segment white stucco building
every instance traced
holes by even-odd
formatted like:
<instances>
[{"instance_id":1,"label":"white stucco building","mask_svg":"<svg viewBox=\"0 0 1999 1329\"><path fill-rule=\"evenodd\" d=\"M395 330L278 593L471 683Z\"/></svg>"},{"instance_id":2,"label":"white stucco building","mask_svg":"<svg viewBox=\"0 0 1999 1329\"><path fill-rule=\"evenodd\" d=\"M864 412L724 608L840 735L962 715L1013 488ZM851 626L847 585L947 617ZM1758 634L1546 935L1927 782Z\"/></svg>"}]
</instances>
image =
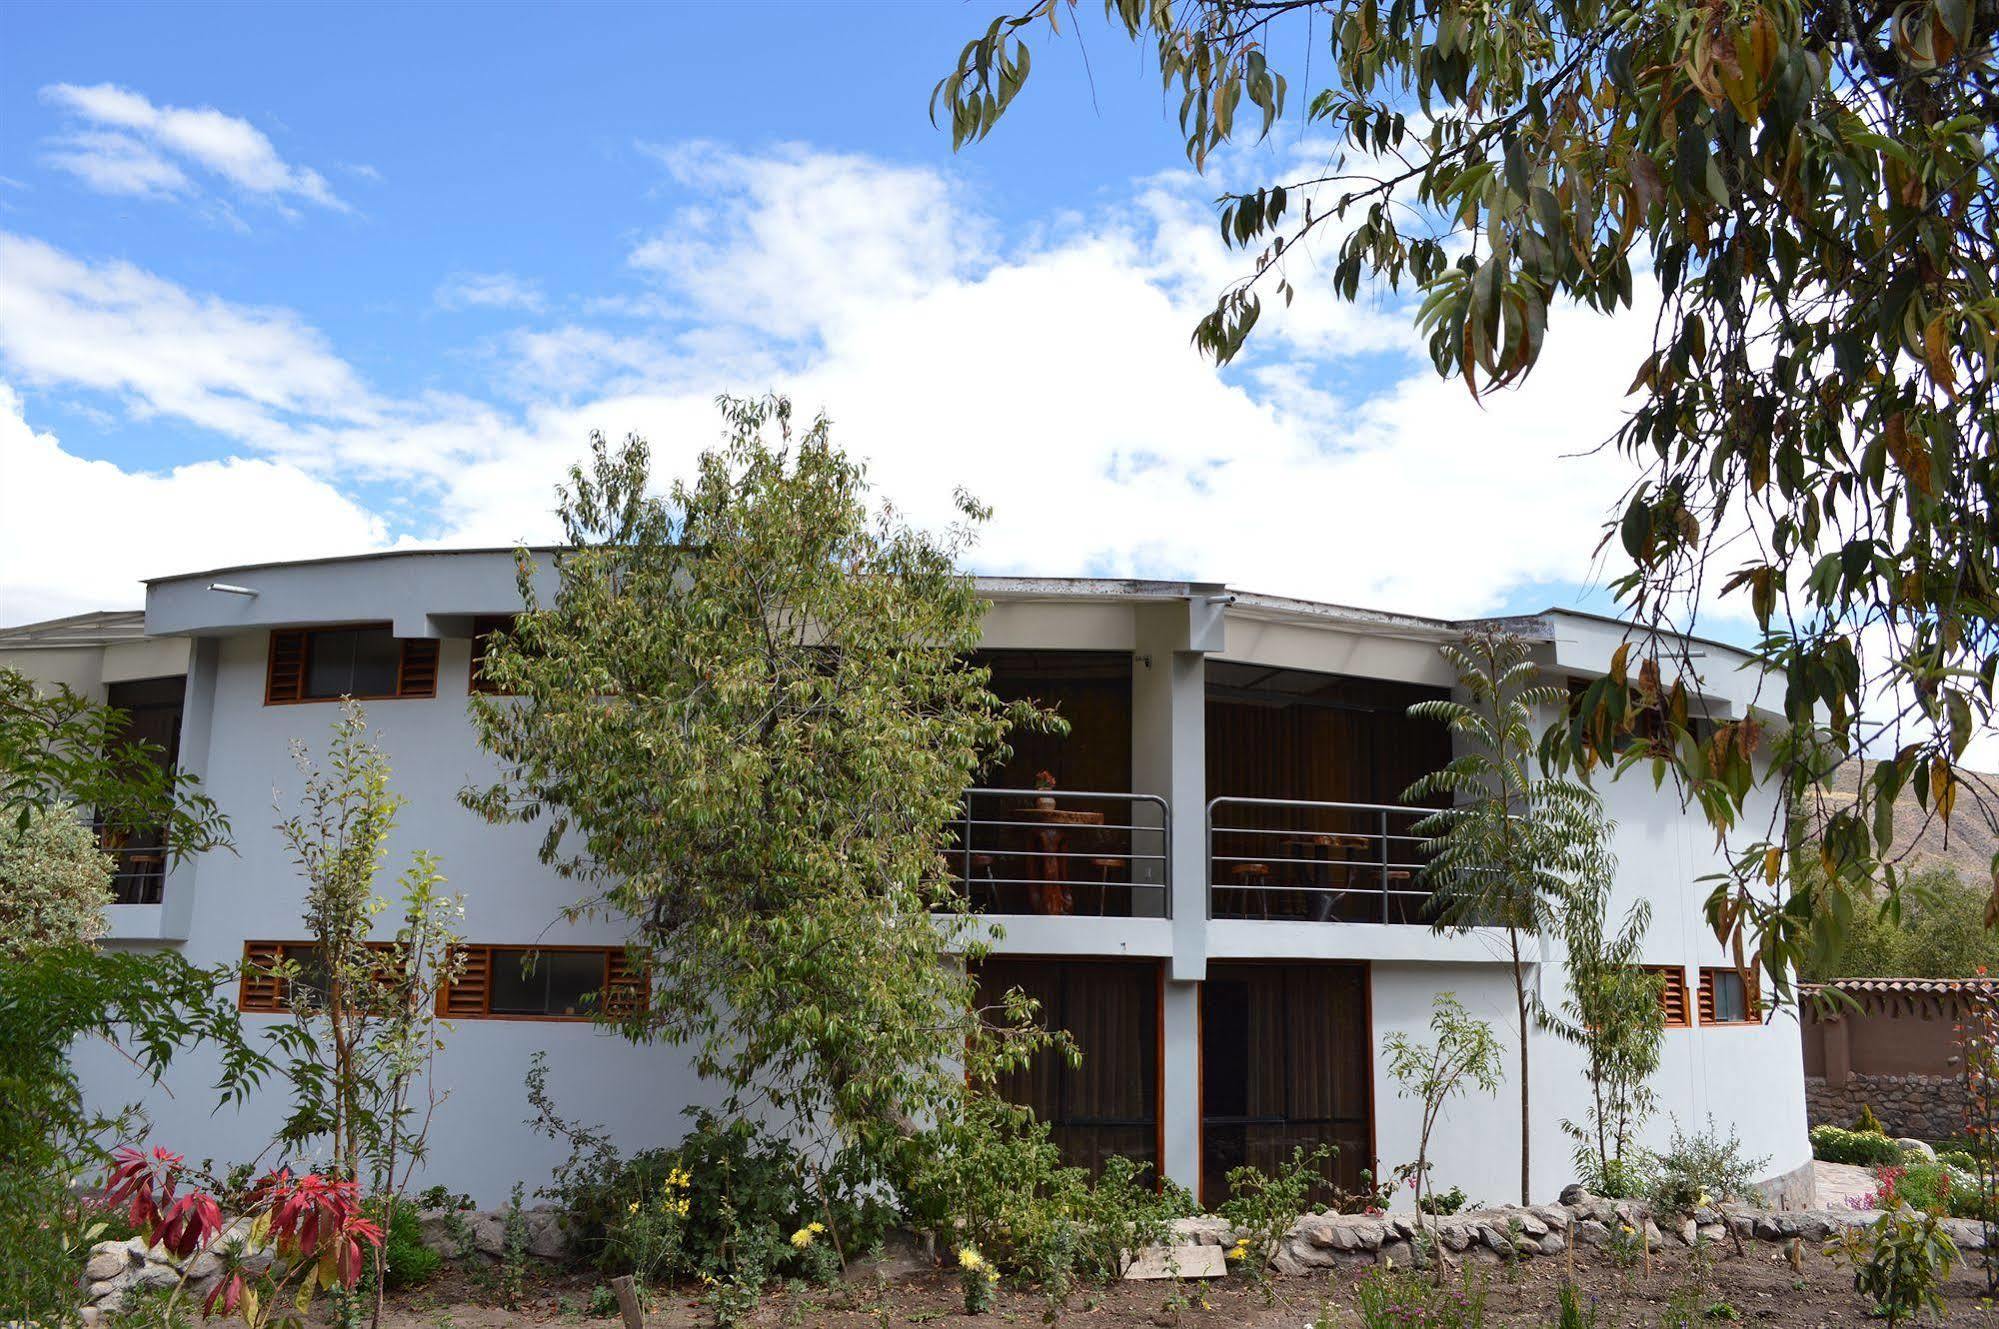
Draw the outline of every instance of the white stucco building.
<instances>
[{"instance_id":1,"label":"white stucco building","mask_svg":"<svg viewBox=\"0 0 1999 1329\"><path fill-rule=\"evenodd\" d=\"M1084 1048L1084 1067L1021 1077L1014 1088L1050 1118L1073 1158L1119 1152L1145 1158L1216 1203L1227 1167L1287 1157L1293 1144L1335 1143L1343 1178L1413 1158L1417 1113L1386 1075L1384 1042L1393 1031L1423 1032L1434 993L1449 989L1512 1043L1512 997L1503 934L1438 935L1424 924L1403 787L1450 752L1442 730L1407 717L1409 703L1453 686L1439 649L1463 625L1184 583L989 578L985 644L996 690L1058 705L1073 726L1067 738L1029 737L970 807L957 856L975 905L1004 925L994 978L1030 987ZM150 582L144 615L105 614L0 632L0 662L134 708L232 818L236 848L163 871L141 846L131 851L111 923L112 945L177 948L196 964L232 963L300 939L300 884L272 827L274 791L297 794L287 743L323 746L338 694L363 694L407 800L390 861L429 848L466 904L473 978L449 997L456 1024L436 1070L447 1092L423 1178L498 1203L515 1180L543 1183L559 1153L527 1130L523 1075L533 1052L545 1052L564 1109L611 1126L629 1149L677 1139L683 1105L713 1099L675 1049L634 1046L572 1015L577 994L619 980L619 932L558 922L572 889L536 860L537 827L492 827L458 805L458 791L493 774L467 716L477 633L518 607L511 550L401 553L219 570ZM1643 960L1667 973L1675 995L1650 1142L1713 1117L1777 1178L1809 1168L1799 1031L1789 1011L1764 1016L1701 918L1701 904L1725 860L1706 821L1640 772L1601 788L1617 828L1618 908L1641 896L1654 907ZM216 1113L197 1059L176 1066L171 1095L147 1094L155 1142L220 1161L256 1153L285 1114L283 1086L240 1110ZM1435 1184L1499 1203L1517 1192L1518 1092L1455 1102L1433 1144ZM1539 1034L1533 1052L1534 1198L1548 1199L1574 1175L1560 1119L1585 1112L1577 1051ZM1603 673L1625 630L1613 621L1557 610L1512 622L1551 677L1587 680ZM1715 719L1741 717L1756 701L1738 652L1707 642L1689 684ZM111 1103L140 1094L129 1065L97 1049L83 1050L90 1091ZM1562 957L1553 941L1535 942L1535 980L1551 1004L1561 999ZM276 994L245 985L244 1004L259 1022ZM525 980L518 953L538 947L545 958Z\"/></svg>"}]
</instances>

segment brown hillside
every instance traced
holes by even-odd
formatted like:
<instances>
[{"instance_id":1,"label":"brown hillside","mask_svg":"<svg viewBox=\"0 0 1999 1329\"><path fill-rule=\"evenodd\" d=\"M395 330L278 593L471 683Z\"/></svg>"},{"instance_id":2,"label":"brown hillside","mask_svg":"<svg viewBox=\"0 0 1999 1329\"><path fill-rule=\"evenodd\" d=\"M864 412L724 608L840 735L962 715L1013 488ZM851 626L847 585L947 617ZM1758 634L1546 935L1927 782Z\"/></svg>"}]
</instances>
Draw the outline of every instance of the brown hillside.
<instances>
[{"instance_id":1,"label":"brown hillside","mask_svg":"<svg viewBox=\"0 0 1999 1329\"><path fill-rule=\"evenodd\" d=\"M1897 802L1895 817L1895 854L1911 871L1938 865L1954 868L1963 881L1975 885L1991 880L1993 854L1999 850L1999 840L1985 811L1972 799L1962 795L1948 825L1922 807L1911 790L1904 790ZM1862 767L1850 762L1835 773L1827 797L1851 801L1862 777ZM1999 778L1987 776L1981 778L1999 795ZM1992 811L1999 812L1999 799L1987 800ZM1906 858L1902 857L1904 847L1913 843L1914 849Z\"/></svg>"}]
</instances>

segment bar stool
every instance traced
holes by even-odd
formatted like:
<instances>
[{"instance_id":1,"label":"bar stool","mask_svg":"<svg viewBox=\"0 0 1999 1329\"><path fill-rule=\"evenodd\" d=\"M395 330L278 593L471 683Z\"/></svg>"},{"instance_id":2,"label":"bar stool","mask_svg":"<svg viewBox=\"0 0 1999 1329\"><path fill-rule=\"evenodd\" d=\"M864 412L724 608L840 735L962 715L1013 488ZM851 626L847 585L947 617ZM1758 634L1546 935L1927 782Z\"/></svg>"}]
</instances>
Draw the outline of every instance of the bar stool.
<instances>
[{"instance_id":1,"label":"bar stool","mask_svg":"<svg viewBox=\"0 0 1999 1329\"><path fill-rule=\"evenodd\" d=\"M1268 864L1259 862L1249 862L1234 865L1229 872L1237 883L1237 888L1243 896L1243 905L1240 917L1248 918L1248 900L1253 893L1259 905L1262 918L1267 922L1270 916L1268 892L1260 888L1270 886L1273 872Z\"/></svg>"}]
</instances>

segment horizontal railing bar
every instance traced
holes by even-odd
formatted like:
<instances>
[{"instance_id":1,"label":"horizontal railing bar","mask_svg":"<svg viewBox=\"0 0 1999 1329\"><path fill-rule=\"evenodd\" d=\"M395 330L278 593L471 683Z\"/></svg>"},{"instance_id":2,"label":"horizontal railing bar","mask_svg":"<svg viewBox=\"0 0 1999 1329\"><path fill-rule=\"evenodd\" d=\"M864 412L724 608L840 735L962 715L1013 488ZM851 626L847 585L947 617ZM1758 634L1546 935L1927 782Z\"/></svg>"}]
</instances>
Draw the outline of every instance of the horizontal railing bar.
<instances>
[{"instance_id":1,"label":"horizontal railing bar","mask_svg":"<svg viewBox=\"0 0 1999 1329\"><path fill-rule=\"evenodd\" d=\"M1278 835L1301 840L1321 838L1330 839L1341 837L1373 843L1387 840L1417 843L1427 843L1434 837L1396 833L1382 834L1375 832L1316 831L1282 827L1274 828L1215 825L1211 832L1216 835Z\"/></svg>"},{"instance_id":2,"label":"horizontal railing bar","mask_svg":"<svg viewBox=\"0 0 1999 1329\"><path fill-rule=\"evenodd\" d=\"M1066 799L1070 798L1143 801L1164 807L1166 802L1163 796L1147 793L1061 789L1027 789L996 787L970 787L965 792L967 797L987 797L998 796Z\"/></svg>"},{"instance_id":3,"label":"horizontal railing bar","mask_svg":"<svg viewBox=\"0 0 1999 1329\"><path fill-rule=\"evenodd\" d=\"M1426 864L1374 859L1342 860L1312 859L1298 859L1261 855L1213 855L1211 860L1218 863L1257 864L1281 864L1323 868L1341 868L1379 871L1384 868L1391 870L1411 870L1424 868Z\"/></svg>"},{"instance_id":4,"label":"horizontal railing bar","mask_svg":"<svg viewBox=\"0 0 1999 1329\"><path fill-rule=\"evenodd\" d=\"M1427 899L1432 898L1429 892L1420 890L1349 887L1243 887L1222 883L1210 883L1215 891L1242 891L1247 894L1266 892L1275 893L1295 893L1319 896L1354 895L1377 901L1385 896ZM1118 886L1124 883L1111 883Z\"/></svg>"},{"instance_id":5,"label":"horizontal railing bar","mask_svg":"<svg viewBox=\"0 0 1999 1329\"><path fill-rule=\"evenodd\" d=\"M1087 823L1065 826L1025 819L1019 820L997 819L973 819L957 818L946 824L951 827L1047 828L1053 826L1060 829L1092 832L1123 831L1156 835L1164 835L1167 828L1163 826Z\"/></svg>"},{"instance_id":6,"label":"horizontal railing bar","mask_svg":"<svg viewBox=\"0 0 1999 1329\"><path fill-rule=\"evenodd\" d=\"M1050 882L1045 880L995 877L979 877L960 884L977 888L1014 886L1044 888L1058 887L1073 890L1077 888L1093 888L1102 886L1127 887L1151 891L1164 891L1168 887L1162 882L1112 880L1106 883L1093 880Z\"/></svg>"},{"instance_id":7,"label":"horizontal railing bar","mask_svg":"<svg viewBox=\"0 0 1999 1329\"><path fill-rule=\"evenodd\" d=\"M1214 808L1224 804L1244 806L1259 806L1337 810L1352 810L1422 817L1450 809L1414 808L1404 805L1388 805L1361 803L1347 803L1238 796L1221 796L1210 800L1208 807L1211 816Z\"/></svg>"},{"instance_id":8,"label":"horizontal railing bar","mask_svg":"<svg viewBox=\"0 0 1999 1329\"><path fill-rule=\"evenodd\" d=\"M1022 851L981 849L974 847L971 852L975 856L984 856L996 859L1098 859L1137 863L1166 863L1166 855L1137 855L1106 853L1091 853L1079 851ZM948 856L965 858L963 850L952 850Z\"/></svg>"}]
</instances>

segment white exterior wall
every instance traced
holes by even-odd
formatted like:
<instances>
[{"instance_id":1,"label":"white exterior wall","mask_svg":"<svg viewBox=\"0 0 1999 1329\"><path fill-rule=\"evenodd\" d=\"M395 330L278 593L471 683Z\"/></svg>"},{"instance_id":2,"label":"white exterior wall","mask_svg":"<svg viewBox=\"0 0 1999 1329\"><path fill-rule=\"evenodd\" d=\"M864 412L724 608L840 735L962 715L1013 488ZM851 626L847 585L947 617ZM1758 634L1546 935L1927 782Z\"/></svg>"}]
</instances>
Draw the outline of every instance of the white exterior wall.
<instances>
[{"instance_id":1,"label":"white exterior wall","mask_svg":"<svg viewBox=\"0 0 1999 1329\"><path fill-rule=\"evenodd\" d=\"M452 889L467 895L466 940L499 944L620 943L614 925L552 926L575 892L536 861L537 827L491 827L457 805L458 789L492 775L465 714L470 614L505 611L513 602L510 556L489 554L388 557L232 571L226 579L260 589L257 599L208 593L201 577L154 586L147 613L153 632L194 634L182 758L234 819L237 855L210 855L169 878L164 907L120 907L113 936L128 944L176 944L197 965L237 961L245 939L298 939L300 884L272 827L274 787L288 808L301 782L286 753L295 738L323 752L333 704L263 705L267 625L392 618L399 634L442 637L436 697L368 703L408 807L391 848L392 871L417 847L438 852ZM1502 934L1439 937L1418 926L1212 921L1206 919L1204 661L1206 656L1437 685L1450 682L1435 645L1456 633L1449 625L1267 603L1224 607L1213 588L1049 585L1002 599L986 625L990 646L1133 650L1134 789L1170 798L1173 832L1173 918L1006 918L1002 949L1019 954L1154 956L1165 966L1162 1128L1166 1172L1190 1186L1199 1178L1199 984L1211 960L1262 958L1370 963L1376 1155L1386 1169L1415 1157L1415 1112L1386 1075L1384 1044L1394 1032L1425 1038L1433 993L1449 989L1497 1026L1512 1056L1513 1005ZM548 1053L551 1085L566 1116L610 1125L627 1150L676 1140L684 1104L713 1100L676 1050L634 1047L582 1023L466 1020L457 1024L438 1063L437 1082L449 1090L420 1184L437 1182L497 1204L515 1180L541 1185L562 1151L527 1131L523 1076L535 1050ZM1777 1176L1809 1160L1796 1020L1782 1012L1764 1027L1668 1030L1651 1141L1663 1145L1671 1117L1694 1129L1711 1113ZM1655 913L1644 960L1687 966L1690 991L1702 966L1728 962L1701 920L1702 876L1724 866L1705 822L1639 773L1602 789L1618 827L1619 901L1650 898ZM1511 1086L1453 1103L1433 1144L1436 1182L1497 1203L1518 1191L1518 1096ZM243 1111L211 1115L213 1067L190 1058L171 1077L175 1097L149 1096L155 1140L195 1157L237 1158L261 1146L284 1114L288 1091L276 1084ZM1560 1119L1582 1116L1576 1052L1544 1034L1534 1037L1534 1198L1548 1199L1574 1176ZM1547 653L1556 669L1601 670L1616 639L1599 624L1560 615ZM138 1091L128 1065L86 1050L87 1083L101 1103L126 1102ZM1561 1000L1559 955L1534 971L1548 1002Z\"/></svg>"}]
</instances>

